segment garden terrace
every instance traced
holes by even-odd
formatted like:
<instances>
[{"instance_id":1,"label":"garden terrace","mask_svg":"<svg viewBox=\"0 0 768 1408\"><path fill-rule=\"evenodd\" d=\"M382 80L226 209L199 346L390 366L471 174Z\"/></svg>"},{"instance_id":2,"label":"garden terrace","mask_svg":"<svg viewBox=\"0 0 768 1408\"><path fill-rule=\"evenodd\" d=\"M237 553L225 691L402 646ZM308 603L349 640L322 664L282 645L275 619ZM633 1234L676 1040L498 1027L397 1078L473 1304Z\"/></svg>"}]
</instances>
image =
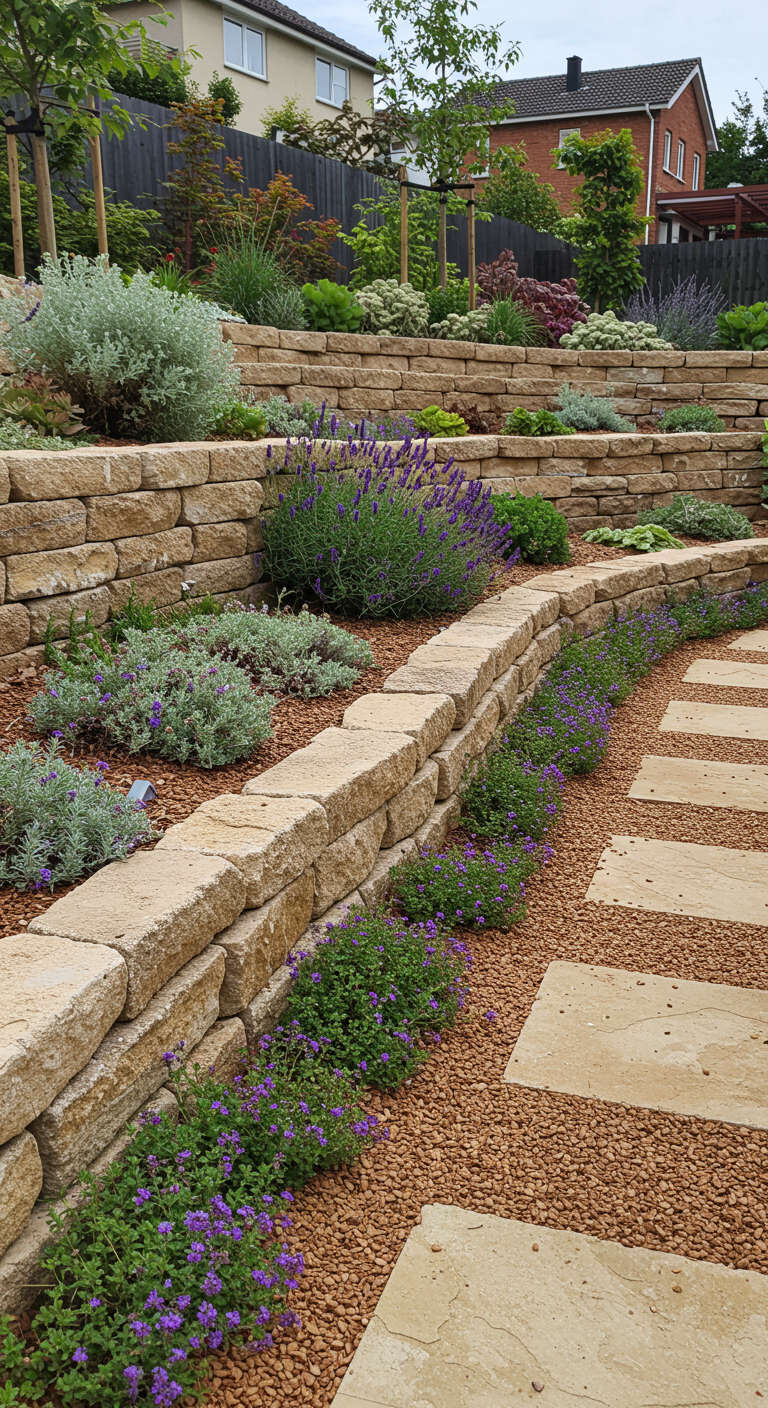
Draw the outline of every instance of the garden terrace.
<instances>
[{"instance_id":1,"label":"garden terrace","mask_svg":"<svg viewBox=\"0 0 768 1408\"><path fill-rule=\"evenodd\" d=\"M173 1106L161 1054L183 1037L190 1060L225 1067L240 1047L253 1044L280 1012L291 981L284 957L297 940L312 943L313 925L334 915L339 905L377 902L386 892L390 869L425 845L440 845L458 814L461 776L486 752L499 725L516 715L569 635L597 630L622 613L659 606L671 591L682 597L702 586L719 595L768 577L768 539L753 539L628 558L539 575L482 602L425 644L385 680L380 691L355 699L341 722L231 794L204 803L185 821L170 828L154 851L138 851L127 861L109 865L53 903L24 933L4 940L0 950L7 1045L0 1060L0 1203L0 1306L14 1308L28 1302L40 1252L48 1236L46 1212L36 1199L68 1191L80 1167L115 1157L124 1125L147 1101Z\"/></svg>"},{"instance_id":2,"label":"garden terrace","mask_svg":"<svg viewBox=\"0 0 768 1408\"><path fill-rule=\"evenodd\" d=\"M768 351L598 351L492 345L471 342L355 334L280 330L270 327L224 323L224 335L234 343L242 382L258 400L277 393L297 402L308 396L350 413L410 412L431 404L503 415L517 407L554 409L556 395L563 382L600 394L612 394L620 413L646 423L670 409L702 400L714 408L729 429L760 431L768 411Z\"/></svg>"},{"instance_id":3,"label":"garden terrace","mask_svg":"<svg viewBox=\"0 0 768 1408\"><path fill-rule=\"evenodd\" d=\"M261 546L260 515L269 512L282 485L281 477L270 472L286 442L263 440L67 450L5 452L0 461L0 679L42 659L42 642L51 617L53 638L65 638L71 610L81 620L87 610L95 627L102 626L131 593L164 607L211 593L216 598L234 594L255 601L267 591L254 556ZM763 515L760 437L754 430L708 434L589 434L536 438L489 435L430 441L430 448L439 462L458 459L467 477L488 479L493 490L543 494L566 516L574 533L598 526L629 527L640 510L664 503L681 490L737 506L746 517L758 521Z\"/></svg>"}]
</instances>

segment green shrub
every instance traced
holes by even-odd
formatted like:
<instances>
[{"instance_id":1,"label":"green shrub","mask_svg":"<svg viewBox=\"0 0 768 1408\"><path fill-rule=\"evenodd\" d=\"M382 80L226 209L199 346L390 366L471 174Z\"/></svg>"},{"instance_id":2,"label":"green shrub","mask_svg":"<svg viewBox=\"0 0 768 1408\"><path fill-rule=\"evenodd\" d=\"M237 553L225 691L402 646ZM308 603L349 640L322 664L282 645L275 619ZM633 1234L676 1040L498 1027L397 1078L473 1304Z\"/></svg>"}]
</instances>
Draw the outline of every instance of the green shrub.
<instances>
[{"instance_id":1,"label":"green shrub","mask_svg":"<svg viewBox=\"0 0 768 1408\"><path fill-rule=\"evenodd\" d=\"M425 1057L424 1038L454 1022L465 997L466 950L454 938L437 930L434 923L411 924L374 912L350 913L340 924L332 926L313 954L297 953L293 967L295 980L285 1019L297 1023L300 1031L320 1036L326 1046L326 1059L342 1071L378 1088L391 1090L412 1074Z\"/></svg>"},{"instance_id":2,"label":"green shrub","mask_svg":"<svg viewBox=\"0 0 768 1408\"><path fill-rule=\"evenodd\" d=\"M110 259L123 270L133 272L147 256L147 250L152 248L155 228L160 218L158 211L140 209L127 202L115 202L112 192L107 191L105 208ZM71 205L61 196L54 193L52 199L59 250L93 259L99 254L93 192L83 188L80 183L77 192L77 205ZM27 276L34 277L42 258L39 241L36 187L33 182L22 179L19 184L22 215L22 229ZM12 274L14 269L8 176L5 161L0 166L0 272Z\"/></svg>"},{"instance_id":3,"label":"green shrub","mask_svg":"<svg viewBox=\"0 0 768 1408\"><path fill-rule=\"evenodd\" d=\"M355 292L356 296L365 313L365 329L375 334L426 337L428 333L428 304L425 294L414 289L410 283L400 284L396 278L376 280Z\"/></svg>"},{"instance_id":4,"label":"green shrub","mask_svg":"<svg viewBox=\"0 0 768 1408\"><path fill-rule=\"evenodd\" d=\"M418 430L426 431L429 436L454 438L465 436L468 432L468 425L461 415L445 411L435 405L431 405L415 415L414 420Z\"/></svg>"},{"instance_id":5,"label":"green shrub","mask_svg":"<svg viewBox=\"0 0 768 1408\"><path fill-rule=\"evenodd\" d=\"M673 344L660 337L655 326L651 323L620 321L612 310L602 314L591 313L585 322L576 324L571 332L561 337L560 346L567 348L585 350L672 350Z\"/></svg>"},{"instance_id":6,"label":"green shrub","mask_svg":"<svg viewBox=\"0 0 768 1408\"><path fill-rule=\"evenodd\" d=\"M497 748L483 761L472 779L464 788L461 800L462 825L476 836L541 841L558 818L560 811L563 779L558 769L551 765L537 768L521 760L504 748Z\"/></svg>"},{"instance_id":7,"label":"green shrub","mask_svg":"<svg viewBox=\"0 0 768 1408\"><path fill-rule=\"evenodd\" d=\"M520 346L539 345L545 341L545 332L541 323L524 305L510 297L487 303L474 310L463 313L452 312L430 326L430 335L436 338Z\"/></svg>"},{"instance_id":8,"label":"green shrub","mask_svg":"<svg viewBox=\"0 0 768 1408\"><path fill-rule=\"evenodd\" d=\"M100 738L129 753L146 752L211 769L247 757L270 735L271 695L256 695L244 670L224 659L213 661L206 647L183 647L174 640L172 632L159 629L145 633L127 629L124 641L111 652L99 653L84 645L79 663L60 661L58 669L45 675L44 687L29 703L30 716L38 732Z\"/></svg>"},{"instance_id":9,"label":"green shrub","mask_svg":"<svg viewBox=\"0 0 768 1408\"><path fill-rule=\"evenodd\" d=\"M544 409L534 412L518 407L506 417L502 433L508 435L517 435L538 437L552 435L570 435L576 433L573 427L566 425L557 414Z\"/></svg>"},{"instance_id":10,"label":"green shrub","mask_svg":"<svg viewBox=\"0 0 768 1408\"><path fill-rule=\"evenodd\" d=\"M267 432L270 436L287 438L311 434L314 426L321 414L320 409L308 397L300 403L291 403L284 395L274 395L262 402L257 403L257 408L263 412L267 423Z\"/></svg>"},{"instance_id":11,"label":"green shrub","mask_svg":"<svg viewBox=\"0 0 768 1408\"><path fill-rule=\"evenodd\" d=\"M506 541L505 551L510 554L516 549L523 560L535 564L564 563L570 560L570 550L568 544L568 521L550 501L539 495L528 496L521 494L494 494L492 502L496 521L507 528L509 536Z\"/></svg>"},{"instance_id":12,"label":"green shrub","mask_svg":"<svg viewBox=\"0 0 768 1408\"><path fill-rule=\"evenodd\" d=\"M206 648L211 654L232 661L248 673L259 690L307 698L329 695L333 690L349 688L358 680L362 671L374 663L371 649L367 642L321 617L304 610L297 615L284 611L274 614L232 603L214 616L194 616L169 632L181 647L196 651Z\"/></svg>"},{"instance_id":13,"label":"green shrub","mask_svg":"<svg viewBox=\"0 0 768 1408\"><path fill-rule=\"evenodd\" d=\"M639 552L652 552L672 548L681 549L686 545L671 534L666 529L655 524L649 524L626 529L617 528L613 529L606 526L587 531L583 535L583 541L629 548Z\"/></svg>"},{"instance_id":14,"label":"green shrub","mask_svg":"<svg viewBox=\"0 0 768 1408\"><path fill-rule=\"evenodd\" d=\"M304 305L306 326L311 329L324 331L357 332L366 313L352 291L344 285L322 278L316 284L305 283L301 289Z\"/></svg>"},{"instance_id":15,"label":"green shrub","mask_svg":"<svg viewBox=\"0 0 768 1408\"><path fill-rule=\"evenodd\" d=\"M398 865L391 875L392 891L404 913L416 921L433 919L463 928L492 928L507 929L525 916L524 881L538 867L534 853L519 843L502 840L492 846L489 842L482 850L470 842L461 847L447 847L438 853L428 853Z\"/></svg>"},{"instance_id":16,"label":"green shrub","mask_svg":"<svg viewBox=\"0 0 768 1408\"><path fill-rule=\"evenodd\" d=\"M750 306L738 305L728 312L719 313L717 320L717 327L720 346L729 349L764 350L768 347L768 301L757 302Z\"/></svg>"},{"instance_id":17,"label":"green shrub","mask_svg":"<svg viewBox=\"0 0 768 1408\"><path fill-rule=\"evenodd\" d=\"M670 504L645 510L638 514L638 524L657 524L673 533L693 538L716 541L734 540L754 537L754 532L748 519L731 505L699 499L691 493L677 494Z\"/></svg>"},{"instance_id":18,"label":"green shrub","mask_svg":"<svg viewBox=\"0 0 768 1408\"><path fill-rule=\"evenodd\" d=\"M118 267L77 257L56 262L47 258L41 272L43 297L31 318L24 297L4 299L3 314L8 329L0 334L0 342L18 371L44 371L81 406L88 425L106 434L158 441L202 438L209 429L218 406L236 391L238 381L231 344L224 343L219 325L196 299L178 297L154 286L150 276L138 272L126 287Z\"/></svg>"},{"instance_id":19,"label":"green shrub","mask_svg":"<svg viewBox=\"0 0 768 1408\"><path fill-rule=\"evenodd\" d=\"M291 279L275 255L266 248L252 229L241 222L234 225L225 232L201 283L205 296L234 311L251 324L259 324L288 329L302 329L305 325L305 307L300 288Z\"/></svg>"},{"instance_id":20,"label":"green shrub","mask_svg":"<svg viewBox=\"0 0 768 1408\"><path fill-rule=\"evenodd\" d=\"M469 281L465 279L460 281L456 280L449 281L444 289L439 286L427 292L428 309L430 326L443 320L451 314L463 315L469 311Z\"/></svg>"},{"instance_id":21,"label":"green shrub","mask_svg":"<svg viewBox=\"0 0 768 1408\"><path fill-rule=\"evenodd\" d=\"M267 433L267 418L263 409L257 405L236 400L223 403L216 411L211 427L211 433L229 439L262 439Z\"/></svg>"},{"instance_id":22,"label":"green shrub","mask_svg":"<svg viewBox=\"0 0 768 1408\"><path fill-rule=\"evenodd\" d=\"M599 397L588 391L581 391L571 387L566 383L559 390L557 401L558 413L561 420L576 431L591 431L601 429L622 433L632 431L634 427L631 421L620 415L610 397Z\"/></svg>"},{"instance_id":23,"label":"green shrub","mask_svg":"<svg viewBox=\"0 0 768 1408\"><path fill-rule=\"evenodd\" d=\"M140 804L127 800L124 794L106 783L107 763L99 763L96 771L75 768L60 757L56 738L45 748L19 741L0 755L0 885L14 885L17 889L52 890L56 885L70 883L114 860L122 858L153 837L151 825Z\"/></svg>"},{"instance_id":24,"label":"green shrub","mask_svg":"<svg viewBox=\"0 0 768 1408\"><path fill-rule=\"evenodd\" d=\"M668 410L660 417L658 429L663 432L706 432L715 433L725 430L725 424L712 407L701 405L689 405Z\"/></svg>"},{"instance_id":25,"label":"green shrub","mask_svg":"<svg viewBox=\"0 0 768 1408\"><path fill-rule=\"evenodd\" d=\"M490 304L462 313L450 312L441 320L430 324L429 333L431 337L440 339L477 342L486 342L490 340L487 333Z\"/></svg>"}]
</instances>

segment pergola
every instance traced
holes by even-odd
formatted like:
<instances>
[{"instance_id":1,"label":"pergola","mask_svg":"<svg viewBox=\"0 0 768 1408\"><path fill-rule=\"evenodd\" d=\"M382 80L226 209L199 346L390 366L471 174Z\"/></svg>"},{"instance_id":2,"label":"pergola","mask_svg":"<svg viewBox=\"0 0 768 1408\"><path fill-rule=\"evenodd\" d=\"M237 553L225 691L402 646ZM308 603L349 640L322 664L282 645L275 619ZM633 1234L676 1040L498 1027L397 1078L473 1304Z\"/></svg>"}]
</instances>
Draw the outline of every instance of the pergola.
<instances>
[{"instance_id":1,"label":"pergola","mask_svg":"<svg viewBox=\"0 0 768 1408\"><path fill-rule=\"evenodd\" d=\"M678 193L659 193L656 197L657 216L675 215L702 227L733 226L735 239L742 238L744 227L756 224L768 224L768 185L759 185L682 191Z\"/></svg>"}]
</instances>

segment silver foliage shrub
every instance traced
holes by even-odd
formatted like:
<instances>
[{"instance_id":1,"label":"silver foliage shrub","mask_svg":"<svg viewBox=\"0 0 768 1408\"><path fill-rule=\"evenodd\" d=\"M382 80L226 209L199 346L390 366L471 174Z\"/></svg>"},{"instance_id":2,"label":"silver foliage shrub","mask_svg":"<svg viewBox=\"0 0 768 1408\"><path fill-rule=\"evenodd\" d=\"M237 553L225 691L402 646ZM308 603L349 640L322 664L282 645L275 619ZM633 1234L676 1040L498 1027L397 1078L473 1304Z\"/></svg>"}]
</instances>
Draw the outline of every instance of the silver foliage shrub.
<instances>
[{"instance_id":1,"label":"silver foliage shrub","mask_svg":"<svg viewBox=\"0 0 768 1408\"><path fill-rule=\"evenodd\" d=\"M425 294L417 290L409 283L400 284L396 278L378 279L356 291L356 297L366 314L363 330L377 334L426 337L429 331L429 305Z\"/></svg>"},{"instance_id":2,"label":"silver foliage shrub","mask_svg":"<svg viewBox=\"0 0 768 1408\"><path fill-rule=\"evenodd\" d=\"M54 260L46 258L39 276L43 294L32 314L23 296L4 300L3 315L7 325L0 342L18 371L44 370L83 407L87 425L106 434L148 440L196 439L206 435L219 403L233 398L238 388L233 345L223 341L220 325L203 303L155 286L150 275L138 272L127 285L118 267L78 256Z\"/></svg>"},{"instance_id":3,"label":"silver foliage shrub","mask_svg":"<svg viewBox=\"0 0 768 1408\"><path fill-rule=\"evenodd\" d=\"M559 391L556 405L558 415L564 424L578 431L591 431L601 429L617 432L631 432L636 428L631 421L619 414L610 396L603 397L595 395L587 390L579 390L564 382Z\"/></svg>"}]
</instances>

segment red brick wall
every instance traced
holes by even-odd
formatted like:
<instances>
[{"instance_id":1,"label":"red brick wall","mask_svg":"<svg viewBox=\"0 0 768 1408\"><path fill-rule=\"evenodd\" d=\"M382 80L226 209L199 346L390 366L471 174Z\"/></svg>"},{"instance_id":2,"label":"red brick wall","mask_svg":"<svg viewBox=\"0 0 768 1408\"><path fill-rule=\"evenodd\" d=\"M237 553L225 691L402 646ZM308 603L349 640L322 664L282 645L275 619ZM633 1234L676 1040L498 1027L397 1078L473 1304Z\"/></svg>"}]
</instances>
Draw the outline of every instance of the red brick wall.
<instances>
[{"instance_id":1,"label":"red brick wall","mask_svg":"<svg viewBox=\"0 0 768 1408\"><path fill-rule=\"evenodd\" d=\"M553 165L552 151L559 143L561 130L578 126L582 136L588 137L607 129L617 131L629 127L643 168L644 182L638 209L645 215L650 136L650 121L644 113L617 113L578 118L547 119L516 123L491 129L490 138L491 152L502 145L517 145L524 142L530 168L553 186L558 204L565 215L573 212L573 196L579 180ZM705 134L692 86L688 85L672 108L663 110L655 120L653 190L673 191L691 186L693 152L698 152L701 158L700 185L704 184L706 157ZM663 171L663 141L666 128L672 132L671 170L676 170L677 141L680 137L686 144L684 180L681 184L676 177ZM657 238L655 221L650 230L651 242Z\"/></svg>"}]
</instances>

